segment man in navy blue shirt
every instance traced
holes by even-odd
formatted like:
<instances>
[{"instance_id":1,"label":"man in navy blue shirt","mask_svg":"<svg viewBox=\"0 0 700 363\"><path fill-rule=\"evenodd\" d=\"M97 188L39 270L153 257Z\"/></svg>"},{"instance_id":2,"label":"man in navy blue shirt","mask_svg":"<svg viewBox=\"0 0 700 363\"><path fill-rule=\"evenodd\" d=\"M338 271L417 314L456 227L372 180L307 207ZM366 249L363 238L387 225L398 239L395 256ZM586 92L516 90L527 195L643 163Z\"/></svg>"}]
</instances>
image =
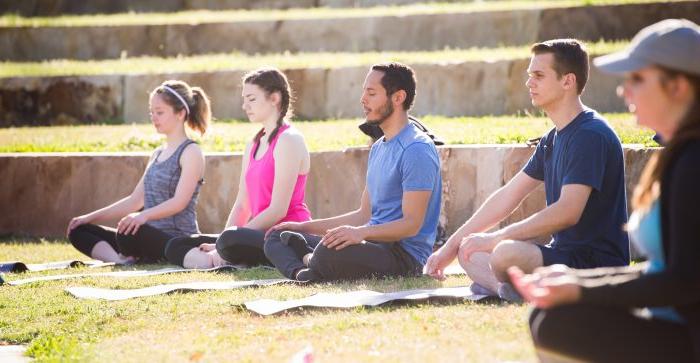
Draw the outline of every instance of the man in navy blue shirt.
<instances>
[{"instance_id":1,"label":"man in navy blue shirt","mask_svg":"<svg viewBox=\"0 0 700 363\"><path fill-rule=\"evenodd\" d=\"M368 123L379 127L384 134L371 147L368 163L365 189L362 194L359 208L340 216L303 222L286 222L273 227L265 243L265 254L286 277L302 281L321 281L369 277L400 276L419 276L435 242L440 212L441 190L440 159L433 141L428 134L409 121L408 111L414 102L416 84L413 69L398 63L385 63L372 66L364 82L361 101Z\"/></svg>"},{"instance_id":2,"label":"man in navy blue shirt","mask_svg":"<svg viewBox=\"0 0 700 363\"><path fill-rule=\"evenodd\" d=\"M521 172L500 189L493 193L471 218L465 222L440 250L431 255L426 266L426 273L438 279L444 278L444 268L458 256L460 264L474 282L472 290L477 293L496 295L509 300L520 299L508 282L506 269L511 266L518 266L528 273L541 266L563 264L575 268L590 268L629 264L629 241L623 227L627 220L623 151L618 137L599 114L583 105L580 99L588 77L588 55L581 43L569 38L533 44L527 83L532 104L542 109L556 126L544 135L531 158ZM545 186L547 208L521 221L491 232L486 232L512 213L526 196L543 182ZM552 241L546 246L530 241L541 235L552 235Z\"/></svg>"}]
</instances>

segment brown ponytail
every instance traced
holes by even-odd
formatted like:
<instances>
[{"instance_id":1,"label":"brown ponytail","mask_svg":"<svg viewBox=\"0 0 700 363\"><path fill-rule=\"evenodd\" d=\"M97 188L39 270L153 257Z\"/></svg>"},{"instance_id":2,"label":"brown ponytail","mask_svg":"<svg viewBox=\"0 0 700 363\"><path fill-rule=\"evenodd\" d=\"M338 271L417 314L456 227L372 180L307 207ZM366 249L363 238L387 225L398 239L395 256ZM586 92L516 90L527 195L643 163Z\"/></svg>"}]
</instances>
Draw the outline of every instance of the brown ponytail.
<instances>
[{"instance_id":1,"label":"brown ponytail","mask_svg":"<svg viewBox=\"0 0 700 363\"><path fill-rule=\"evenodd\" d=\"M700 140L700 76L688 74L659 67L668 78L681 77L687 78L694 92L694 100L685 116L681 121L672 139L668 141L663 150L652 157L644 168L639 184L635 187L633 198L633 207L642 211L647 210L655 199L659 197L661 180L669 166L678 156L686 144L693 141Z\"/></svg>"},{"instance_id":2,"label":"brown ponytail","mask_svg":"<svg viewBox=\"0 0 700 363\"><path fill-rule=\"evenodd\" d=\"M211 120L211 111L210 100L202 88L198 87L192 87L193 105L192 110L192 114L188 117L187 122L188 126L192 129L198 131L201 135L205 134Z\"/></svg>"},{"instance_id":3,"label":"brown ponytail","mask_svg":"<svg viewBox=\"0 0 700 363\"><path fill-rule=\"evenodd\" d=\"M292 92L286 75L276 68L262 68L249 72L243 76L243 84L253 84L263 89L268 97L272 94L278 92L280 96L279 115L276 128L272 131L268 138L268 144L275 138L284 122L292 117L293 113L291 105L292 101ZM264 129L261 129L254 138L255 143L259 142L264 133Z\"/></svg>"},{"instance_id":4,"label":"brown ponytail","mask_svg":"<svg viewBox=\"0 0 700 363\"><path fill-rule=\"evenodd\" d=\"M158 87L151 92L151 97L156 94L160 95L165 102L172 107L177 113L183 110L187 113L185 122L188 127L202 135L204 135L211 121L211 110L210 101L204 90L199 87L190 87L186 82L178 80L169 80L164 82ZM177 93L179 97L172 93L170 89ZM183 104L183 100L188 105Z\"/></svg>"}]
</instances>

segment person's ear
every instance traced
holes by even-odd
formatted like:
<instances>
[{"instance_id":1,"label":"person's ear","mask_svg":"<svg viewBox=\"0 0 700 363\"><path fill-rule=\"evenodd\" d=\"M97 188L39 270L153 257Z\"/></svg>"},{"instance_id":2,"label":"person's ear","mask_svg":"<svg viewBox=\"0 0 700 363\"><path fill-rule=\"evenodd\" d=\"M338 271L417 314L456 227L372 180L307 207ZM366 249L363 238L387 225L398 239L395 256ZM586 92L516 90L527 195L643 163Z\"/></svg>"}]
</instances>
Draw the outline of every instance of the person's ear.
<instances>
[{"instance_id":1,"label":"person's ear","mask_svg":"<svg viewBox=\"0 0 700 363\"><path fill-rule=\"evenodd\" d=\"M680 76L672 79L667 82L667 91L672 98L680 100L684 102L688 102L692 96L692 88L688 79L682 76ZM695 95L696 98L700 95Z\"/></svg>"},{"instance_id":2,"label":"person's ear","mask_svg":"<svg viewBox=\"0 0 700 363\"><path fill-rule=\"evenodd\" d=\"M575 89L577 88L576 75L573 73L568 73L563 76L563 87L567 90L571 89Z\"/></svg>"},{"instance_id":3,"label":"person's ear","mask_svg":"<svg viewBox=\"0 0 700 363\"><path fill-rule=\"evenodd\" d=\"M405 90L397 90L391 97L392 103L393 103L395 107L403 104L407 96L407 94Z\"/></svg>"},{"instance_id":4,"label":"person's ear","mask_svg":"<svg viewBox=\"0 0 700 363\"><path fill-rule=\"evenodd\" d=\"M268 100L276 106L280 107L279 106L281 102L281 96L279 92L274 92L269 95Z\"/></svg>"}]
</instances>

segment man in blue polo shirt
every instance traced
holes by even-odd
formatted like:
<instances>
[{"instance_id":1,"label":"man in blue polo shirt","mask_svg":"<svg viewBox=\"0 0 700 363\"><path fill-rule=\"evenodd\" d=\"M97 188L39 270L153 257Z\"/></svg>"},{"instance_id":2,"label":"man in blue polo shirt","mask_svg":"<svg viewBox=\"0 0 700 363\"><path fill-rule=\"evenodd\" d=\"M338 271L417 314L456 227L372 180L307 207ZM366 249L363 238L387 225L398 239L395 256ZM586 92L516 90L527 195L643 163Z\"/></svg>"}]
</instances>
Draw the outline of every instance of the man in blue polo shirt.
<instances>
[{"instance_id":1,"label":"man in blue polo shirt","mask_svg":"<svg viewBox=\"0 0 700 363\"><path fill-rule=\"evenodd\" d=\"M426 273L438 279L444 278L444 269L456 257L475 284L471 287L474 292L495 295L510 300L519 300L519 296L508 282L507 267L517 266L529 273L539 266L562 264L575 268L590 268L629 264L629 241L623 227L627 220L623 151L618 137L600 115L582 104L580 97L588 77L588 54L578 40L562 39L535 44L532 48L533 55L528 70L527 85L533 105L544 110L556 127L544 135L524 169L504 186L492 194L483 205L448 241L441 249L433 254L426 265ZM492 232L486 232L511 214L526 196L544 181L547 207L524 220ZM542 235L552 235L552 241L545 246L530 241Z\"/></svg>"},{"instance_id":2,"label":"man in blue polo shirt","mask_svg":"<svg viewBox=\"0 0 700 363\"><path fill-rule=\"evenodd\" d=\"M440 160L432 139L409 120L408 112L414 101L416 84L413 70L399 62L373 65L365 80L361 100L368 123L378 126L384 134L372 145L369 155L365 189L358 209L340 216L303 222L286 222L272 228L265 242L265 254L286 277L303 281L322 281L368 277L403 276L415 276L421 273L435 242L440 211L441 189Z\"/></svg>"}]
</instances>

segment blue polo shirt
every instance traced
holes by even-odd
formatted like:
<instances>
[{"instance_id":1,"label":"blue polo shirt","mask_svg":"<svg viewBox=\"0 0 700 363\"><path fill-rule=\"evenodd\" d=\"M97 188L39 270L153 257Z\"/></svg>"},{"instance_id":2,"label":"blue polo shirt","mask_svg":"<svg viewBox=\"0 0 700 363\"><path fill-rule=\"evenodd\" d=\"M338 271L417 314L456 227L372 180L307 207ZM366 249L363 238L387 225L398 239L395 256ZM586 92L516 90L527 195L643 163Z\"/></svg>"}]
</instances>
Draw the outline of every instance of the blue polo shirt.
<instances>
[{"instance_id":1,"label":"blue polo shirt","mask_svg":"<svg viewBox=\"0 0 700 363\"><path fill-rule=\"evenodd\" d=\"M382 137L372 145L369 155L366 183L371 205L371 217L369 225L378 225L397 220L402 218L402 200L404 192L415 191L430 191L431 194L422 226L418 234L399 241L402 248L421 264L425 265L435 242L440 212L442 181L440 171L440 160L435 146L429 136L418 129L412 123L408 123L397 135L390 140Z\"/></svg>"},{"instance_id":2,"label":"blue polo shirt","mask_svg":"<svg viewBox=\"0 0 700 363\"><path fill-rule=\"evenodd\" d=\"M621 265L629 264L629 238L623 228L627 221L627 209L625 189L623 151L620 141L615 133L601 116L593 110L585 109L574 120L561 130L552 129L542 138L535 151L523 170L530 177L544 181L547 206L558 201L563 186L569 184L580 184L590 186L592 190L579 222L575 225L554 233L551 247L566 250L573 250L579 247L589 248L608 256Z\"/></svg>"}]
</instances>

